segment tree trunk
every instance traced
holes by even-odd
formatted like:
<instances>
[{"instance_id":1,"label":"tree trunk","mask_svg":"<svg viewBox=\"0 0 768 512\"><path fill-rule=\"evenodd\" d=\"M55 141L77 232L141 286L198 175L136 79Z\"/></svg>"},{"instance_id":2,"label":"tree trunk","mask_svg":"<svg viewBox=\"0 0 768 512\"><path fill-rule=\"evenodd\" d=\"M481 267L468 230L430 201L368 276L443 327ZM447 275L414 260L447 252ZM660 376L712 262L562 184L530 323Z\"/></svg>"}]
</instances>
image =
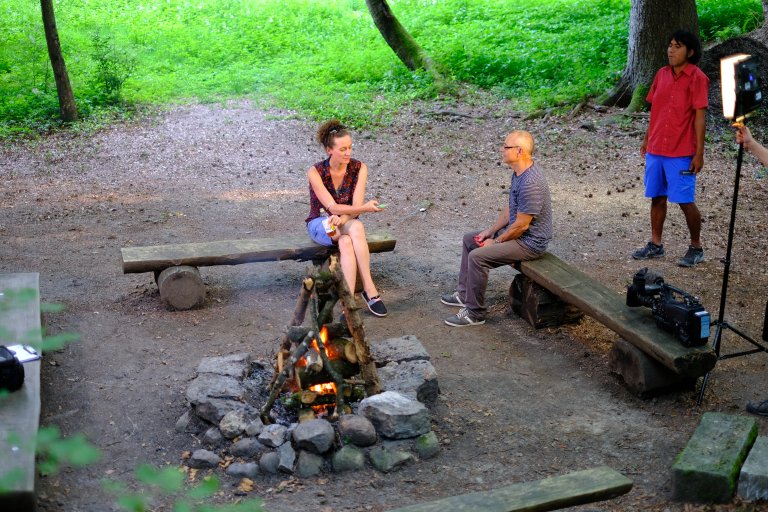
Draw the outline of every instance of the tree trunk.
<instances>
[{"instance_id":1,"label":"tree trunk","mask_svg":"<svg viewBox=\"0 0 768 512\"><path fill-rule=\"evenodd\" d=\"M49 56L53 70L56 83L62 121L71 122L77 120L78 116L77 107L74 98L60 44L55 18L52 0L41 0L41 5L43 22Z\"/></svg>"},{"instance_id":2,"label":"tree trunk","mask_svg":"<svg viewBox=\"0 0 768 512\"><path fill-rule=\"evenodd\" d=\"M392 12L386 0L366 0L367 6L376 26L386 42L409 70L423 69L429 72L436 78L440 78L441 74L432 60L409 33L401 24Z\"/></svg>"},{"instance_id":3,"label":"tree trunk","mask_svg":"<svg viewBox=\"0 0 768 512\"><path fill-rule=\"evenodd\" d=\"M617 85L597 101L603 104L627 107L627 111L636 111L644 109L646 96L656 72L667 63L666 49L669 42L669 37L675 30L682 29L688 30L695 34L699 34L698 19L695 0L679 0L673 3L666 0L633 0L631 5L627 64Z\"/></svg>"}]
</instances>

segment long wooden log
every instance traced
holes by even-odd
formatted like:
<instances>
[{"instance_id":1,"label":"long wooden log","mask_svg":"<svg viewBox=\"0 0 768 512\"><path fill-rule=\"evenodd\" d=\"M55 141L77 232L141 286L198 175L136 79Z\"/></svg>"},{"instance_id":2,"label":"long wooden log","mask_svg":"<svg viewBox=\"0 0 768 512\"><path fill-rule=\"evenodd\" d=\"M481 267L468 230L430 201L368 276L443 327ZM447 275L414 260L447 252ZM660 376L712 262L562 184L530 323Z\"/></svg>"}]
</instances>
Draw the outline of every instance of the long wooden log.
<instances>
[{"instance_id":1,"label":"long wooden log","mask_svg":"<svg viewBox=\"0 0 768 512\"><path fill-rule=\"evenodd\" d=\"M230 265L254 262L280 261L285 260L314 261L324 260L337 251L336 247L327 247L315 243L305 234L291 236L282 235L275 238L220 241L122 248L123 272L128 273L150 272L180 265L200 266ZM385 232L367 233L369 249L371 253L392 251L397 241Z\"/></svg>"},{"instance_id":2,"label":"long wooden log","mask_svg":"<svg viewBox=\"0 0 768 512\"><path fill-rule=\"evenodd\" d=\"M358 308L343 276L338 258L334 255L330 257L329 269L335 276L337 283L337 289L354 343L362 377L365 383L366 391L369 397L378 394L382 391L377 371L370 352L370 348L365 339L365 332Z\"/></svg>"}]
</instances>

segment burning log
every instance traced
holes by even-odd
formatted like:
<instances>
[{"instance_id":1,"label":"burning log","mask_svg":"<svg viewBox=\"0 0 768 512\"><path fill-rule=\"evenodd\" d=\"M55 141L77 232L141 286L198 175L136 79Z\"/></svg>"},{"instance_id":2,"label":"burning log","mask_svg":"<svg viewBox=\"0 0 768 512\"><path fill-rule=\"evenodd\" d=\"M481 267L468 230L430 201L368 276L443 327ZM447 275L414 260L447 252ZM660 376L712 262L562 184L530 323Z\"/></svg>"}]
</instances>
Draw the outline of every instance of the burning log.
<instances>
[{"instance_id":1,"label":"burning log","mask_svg":"<svg viewBox=\"0 0 768 512\"><path fill-rule=\"evenodd\" d=\"M342 376L332 368L324 343L324 338L327 339L327 329L321 329L319 335L314 340L318 347L318 351L325 365L335 384L336 390L336 407L332 415L332 419L336 419L343 410L344 402L343 398L344 384ZM318 307L316 294L311 299L311 313L313 322L317 325L318 321Z\"/></svg>"},{"instance_id":2,"label":"burning log","mask_svg":"<svg viewBox=\"0 0 768 512\"><path fill-rule=\"evenodd\" d=\"M339 264L338 257L331 255L329 269L335 276L338 294L343 306L349 329L352 335L355 347L356 356L358 360L368 396L372 396L381 392L381 386L375 366L370 353L370 349L365 339L364 327L352 294L348 288Z\"/></svg>"},{"instance_id":3,"label":"burning log","mask_svg":"<svg viewBox=\"0 0 768 512\"><path fill-rule=\"evenodd\" d=\"M260 415L262 422L266 425L271 423L269 416L272 407L287 378L290 371L298 361L307 351L309 347L309 343L314 334L311 330L296 348L291 357L288 364L278 376L276 380L272 385L271 391L267 401L261 410Z\"/></svg>"}]
</instances>

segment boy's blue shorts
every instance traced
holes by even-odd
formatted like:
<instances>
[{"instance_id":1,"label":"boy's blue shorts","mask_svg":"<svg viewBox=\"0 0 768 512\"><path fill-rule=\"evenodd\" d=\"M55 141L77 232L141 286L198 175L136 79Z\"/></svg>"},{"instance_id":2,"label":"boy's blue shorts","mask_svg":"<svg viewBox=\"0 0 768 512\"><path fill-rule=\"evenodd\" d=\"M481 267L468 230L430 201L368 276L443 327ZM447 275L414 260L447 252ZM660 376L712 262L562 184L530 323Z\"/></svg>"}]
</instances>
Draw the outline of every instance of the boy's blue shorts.
<instances>
[{"instance_id":1,"label":"boy's blue shorts","mask_svg":"<svg viewBox=\"0 0 768 512\"><path fill-rule=\"evenodd\" d=\"M645 185L645 197L653 198L667 195L669 201L679 204L694 203L695 201L696 175L680 174L689 170L692 157L667 157L646 153L646 161L644 181Z\"/></svg>"},{"instance_id":2,"label":"boy's blue shorts","mask_svg":"<svg viewBox=\"0 0 768 512\"><path fill-rule=\"evenodd\" d=\"M332 246L334 244L330 237L326 233L322 223L323 221L323 217L317 217L307 222L307 230L310 237L315 243L326 246Z\"/></svg>"}]
</instances>

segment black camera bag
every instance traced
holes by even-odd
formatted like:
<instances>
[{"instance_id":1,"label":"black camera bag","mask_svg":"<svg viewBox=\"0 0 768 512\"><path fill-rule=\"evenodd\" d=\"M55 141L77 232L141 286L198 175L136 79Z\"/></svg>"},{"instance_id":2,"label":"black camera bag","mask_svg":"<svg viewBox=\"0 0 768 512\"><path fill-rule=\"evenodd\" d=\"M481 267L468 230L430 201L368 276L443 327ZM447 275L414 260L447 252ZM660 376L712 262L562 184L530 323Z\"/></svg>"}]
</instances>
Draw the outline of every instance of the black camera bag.
<instances>
[{"instance_id":1,"label":"black camera bag","mask_svg":"<svg viewBox=\"0 0 768 512\"><path fill-rule=\"evenodd\" d=\"M0 390L6 390L12 392L21 388L24 381L24 369L23 365L13 353L7 347L0 345Z\"/></svg>"}]
</instances>

